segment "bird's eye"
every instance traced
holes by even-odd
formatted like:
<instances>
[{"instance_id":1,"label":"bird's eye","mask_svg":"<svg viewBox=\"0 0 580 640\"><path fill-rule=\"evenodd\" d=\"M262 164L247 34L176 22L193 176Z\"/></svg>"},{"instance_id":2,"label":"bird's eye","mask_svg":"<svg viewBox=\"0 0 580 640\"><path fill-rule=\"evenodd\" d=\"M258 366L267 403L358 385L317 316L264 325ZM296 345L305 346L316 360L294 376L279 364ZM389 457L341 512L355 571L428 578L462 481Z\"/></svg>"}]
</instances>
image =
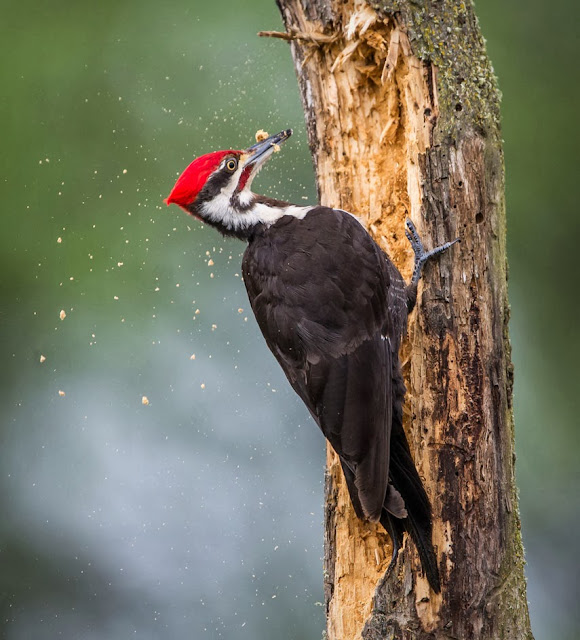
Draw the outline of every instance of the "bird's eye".
<instances>
[{"instance_id":1,"label":"bird's eye","mask_svg":"<svg viewBox=\"0 0 580 640\"><path fill-rule=\"evenodd\" d=\"M237 167L237 163L236 159L232 158L228 160L226 164L226 169L227 167L228 171L234 172L235 171Z\"/></svg>"}]
</instances>

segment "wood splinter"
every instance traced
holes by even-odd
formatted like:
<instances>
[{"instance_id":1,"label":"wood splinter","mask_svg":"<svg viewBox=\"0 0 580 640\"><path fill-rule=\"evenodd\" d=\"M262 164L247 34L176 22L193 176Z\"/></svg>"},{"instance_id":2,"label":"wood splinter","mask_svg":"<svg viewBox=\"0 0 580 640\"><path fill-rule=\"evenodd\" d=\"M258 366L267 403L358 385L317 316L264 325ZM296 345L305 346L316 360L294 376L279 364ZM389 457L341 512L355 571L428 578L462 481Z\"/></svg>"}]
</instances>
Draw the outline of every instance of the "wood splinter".
<instances>
[{"instance_id":1,"label":"wood splinter","mask_svg":"<svg viewBox=\"0 0 580 640\"><path fill-rule=\"evenodd\" d=\"M261 37L278 38L289 42L295 40L302 41L320 46L324 44L336 42L337 36L330 36L316 31L312 31L308 33L291 29L287 32L271 31L259 31L257 35Z\"/></svg>"}]
</instances>

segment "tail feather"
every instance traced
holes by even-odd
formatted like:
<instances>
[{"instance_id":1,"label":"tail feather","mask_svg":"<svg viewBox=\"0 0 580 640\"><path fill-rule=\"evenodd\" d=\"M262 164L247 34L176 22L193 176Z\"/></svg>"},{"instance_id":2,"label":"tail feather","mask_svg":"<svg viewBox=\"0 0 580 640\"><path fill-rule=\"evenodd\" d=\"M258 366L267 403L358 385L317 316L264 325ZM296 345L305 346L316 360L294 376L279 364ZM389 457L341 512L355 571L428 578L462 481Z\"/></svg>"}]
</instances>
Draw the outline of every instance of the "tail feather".
<instances>
[{"instance_id":1,"label":"tail feather","mask_svg":"<svg viewBox=\"0 0 580 640\"><path fill-rule=\"evenodd\" d=\"M403 535L405 531L404 521L393 516L384 509L383 509L380 520L380 522L383 527L388 533L391 538L393 549L391 564L395 562L397 557L398 552L402 546L403 540Z\"/></svg>"},{"instance_id":2,"label":"tail feather","mask_svg":"<svg viewBox=\"0 0 580 640\"><path fill-rule=\"evenodd\" d=\"M430 503L413 461L401 423L394 419L391 443L390 478L393 484L402 495L408 516L400 521L413 540L417 548L423 570L433 591L437 593L441 591L437 559L432 542L432 519Z\"/></svg>"},{"instance_id":3,"label":"tail feather","mask_svg":"<svg viewBox=\"0 0 580 640\"><path fill-rule=\"evenodd\" d=\"M402 546L404 531L408 532L418 551L422 568L433 591L439 593L441 589L437 560L432 543L432 520L430 503L413 461L400 419L400 412L395 410L391 440L391 450L389 474L392 485L401 495L408 517L398 518L386 509L387 498L381 513L380 522L391 538L393 546L392 565L396 560L398 552ZM364 512L359 500L353 472L341 457L341 464L353 506L358 517L365 520Z\"/></svg>"}]
</instances>

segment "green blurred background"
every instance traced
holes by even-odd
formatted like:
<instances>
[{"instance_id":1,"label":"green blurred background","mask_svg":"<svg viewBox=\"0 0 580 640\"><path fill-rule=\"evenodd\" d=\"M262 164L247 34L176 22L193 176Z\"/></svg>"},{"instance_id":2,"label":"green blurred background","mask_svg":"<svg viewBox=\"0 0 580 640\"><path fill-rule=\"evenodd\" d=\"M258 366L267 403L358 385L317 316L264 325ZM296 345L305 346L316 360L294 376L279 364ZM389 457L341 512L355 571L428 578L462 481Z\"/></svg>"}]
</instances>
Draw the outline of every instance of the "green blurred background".
<instances>
[{"instance_id":1,"label":"green blurred background","mask_svg":"<svg viewBox=\"0 0 580 640\"><path fill-rule=\"evenodd\" d=\"M323 441L260 338L239 275L242 243L227 241L161 202L178 174L194 156L215 149L248 146L256 129L294 128L296 135L259 178L258 191L300 202L316 198L294 68L286 43L256 38L257 30L282 28L274 0L154 3L147 0L103 0L99 3L4 1L0 26L2 155L1 307L0 598L2 638L205 638L292 639L321 637L323 626L322 561ZM576 206L578 85L576 80L578 7L572 0L503 2L488 0L476 6L502 90L507 183L513 355L516 368L517 465L532 621L537 640L579 638L577 541L580 516L578 464L579 355L576 239L580 225Z\"/></svg>"}]
</instances>

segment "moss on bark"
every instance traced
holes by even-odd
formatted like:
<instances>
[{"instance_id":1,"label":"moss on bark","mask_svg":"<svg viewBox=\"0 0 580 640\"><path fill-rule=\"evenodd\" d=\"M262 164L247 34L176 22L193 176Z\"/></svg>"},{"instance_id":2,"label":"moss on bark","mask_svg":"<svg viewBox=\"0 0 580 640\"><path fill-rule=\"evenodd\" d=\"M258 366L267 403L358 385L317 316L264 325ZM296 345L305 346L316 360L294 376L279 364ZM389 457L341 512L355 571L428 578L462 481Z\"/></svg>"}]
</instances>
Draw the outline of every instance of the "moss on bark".
<instances>
[{"instance_id":1,"label":"moss on bark","mask_svg":"<svg viewBox=\"0 0 580 640\"><path fill-rule=\"evenodd\" d=\"M415 55L421 60L434 64L439 72L437 84L440 112L439 121L435 133L435 142L440 143L449 138L455 139L465 127L474 126L487 135L499 136L500 114L500 94L493 68L486 52L485 41L482 35L471 3L460 0L419 0L411 2L403 0L375 0L370 3L377 11L386 15L399 15L401 23L405 26Z\"/></svg>"}]
</instances>

